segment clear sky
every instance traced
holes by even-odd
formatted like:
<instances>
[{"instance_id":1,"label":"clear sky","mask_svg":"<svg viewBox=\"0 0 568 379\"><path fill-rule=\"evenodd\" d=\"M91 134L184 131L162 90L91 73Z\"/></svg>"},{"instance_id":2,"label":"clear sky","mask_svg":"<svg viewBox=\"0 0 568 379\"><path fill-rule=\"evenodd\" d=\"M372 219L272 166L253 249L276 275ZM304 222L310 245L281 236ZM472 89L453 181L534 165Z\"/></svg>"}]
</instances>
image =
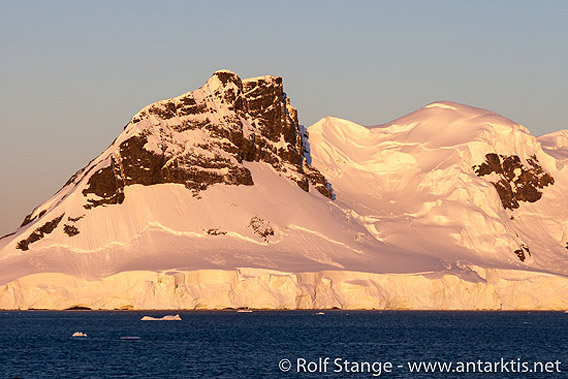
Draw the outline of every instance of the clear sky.
<instances>
[{"instance_id":1,"label":"clear sky","mask_svg":"<svg viewBox=\"0 0 568 379\"><path fill-rule=\"evenodd\" d=\"M215 70L227 67L243 77L271 74L283 76L286 91L299 111L301 122L308 126L329 114L367 125L384 123L437 100L450 100L492 110L528 127L535 136L568 127L568 1L182 1L0 1L0 235L13 231L30 211L57 191L74 172L105 149L140 108L156 100L171 97L200 87Z\"/></svg>"}]
</instances>

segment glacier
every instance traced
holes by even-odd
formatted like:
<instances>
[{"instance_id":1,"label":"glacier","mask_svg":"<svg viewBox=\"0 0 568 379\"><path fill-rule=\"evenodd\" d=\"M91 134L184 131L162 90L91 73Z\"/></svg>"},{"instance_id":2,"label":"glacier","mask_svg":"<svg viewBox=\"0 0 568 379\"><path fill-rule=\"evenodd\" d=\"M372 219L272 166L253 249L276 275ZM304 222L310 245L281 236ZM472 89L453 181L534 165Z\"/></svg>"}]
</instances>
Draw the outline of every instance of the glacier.
<instances>
[{"instance_id":1,"label":"glacier","mask_svg":"<svg viewBox=\"0 0 568 379\"><path fill-rule=\"evenodd\" d=\"M215 73L201 89L149 105L137 113L109 148L73 176L58 193L35 209L16 232L0 239L0 309L223 309L227 308L285 309L563 310L568 308L568 208L565 204L568 175L567 130L534 138L524 126L490 111L448 101L433 102L406 116L382 125L365 126L330 116L304 129L279 77L265 76L242 80L228 69Z\"/></svg>"}]
</instances>

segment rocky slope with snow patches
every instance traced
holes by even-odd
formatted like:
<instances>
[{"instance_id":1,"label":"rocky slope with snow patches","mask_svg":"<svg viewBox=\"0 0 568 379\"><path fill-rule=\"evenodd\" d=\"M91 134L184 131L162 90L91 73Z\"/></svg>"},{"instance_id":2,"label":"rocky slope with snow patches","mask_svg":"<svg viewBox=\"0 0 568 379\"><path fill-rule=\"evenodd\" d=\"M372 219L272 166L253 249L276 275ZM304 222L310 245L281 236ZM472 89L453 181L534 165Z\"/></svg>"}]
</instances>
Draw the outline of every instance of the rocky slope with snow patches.
<instances>
[{"instance_id":1,"label":"rocky slope with snow patches","mask_svg":"<svg viewBox=\"0 0 568 379\"><path fill-rule=\"evenodd\" d=\"M305 130L284 91L280 77L266 76L242 80L236 74L225 70L216 72L201 89L149 105L136 114L110 147L83 169L76 173L57 194L34 210L15 233L0 239L0 309L65 309L79 306L95 309L333 308L390 309L568 309L568 210L564 197L568 188L566 130L535 138L523 126L489 111L450 102L435 102L388 124L367 127L329 116Z\"/></svg>"}]
</instances>

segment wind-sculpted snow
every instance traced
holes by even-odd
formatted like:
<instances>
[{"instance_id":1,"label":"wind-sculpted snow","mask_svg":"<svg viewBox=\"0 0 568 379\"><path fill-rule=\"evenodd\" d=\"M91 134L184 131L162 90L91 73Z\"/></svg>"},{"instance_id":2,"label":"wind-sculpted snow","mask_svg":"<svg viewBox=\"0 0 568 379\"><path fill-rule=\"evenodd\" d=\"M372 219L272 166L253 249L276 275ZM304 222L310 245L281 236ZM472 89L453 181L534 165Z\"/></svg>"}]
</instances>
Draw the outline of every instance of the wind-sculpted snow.
<instances>
[{"instance_id":1,"label":"wind-sculpted snow","mask_svg":"<svg viewBox=\"0 0 568 379\"><path fill-rule=\"evenodd\" d=\"M281 78L268 76L242 80L229 71L219 71L199 90L143 108L110 147L67 182L60 192L34 210L15 233L0 239L0 308L97 309L337 308L386 309L565 309L568 292L568 207L564 206L568 189L566 133L562 131L536 138L524 127L492 112L451 102L435 102L388 124L367 127L329 116L305 130L283 89Z\"/></svg>"},{"instance_id":2,"label":"wind-sculpted snow","mask_svg":"<svg viewBox=\"0 0 568 379\"><path fill-rule=\"evenodd\" d=\"M522 126L491 112L451 102L432 103L411 114L383 125L369 128L344 120L328 117L309 128L313 162L333 185L338 206L350 213L355 221L365 226L375 239L422 256L435 257L448 264L513 267L567 273L568 208L564 207L567 182L566 161L557 158L561 155L551 152L562 150L561 135L546 138L548 148L544 152L539 142Z\"/></svg>"}]
</instances>

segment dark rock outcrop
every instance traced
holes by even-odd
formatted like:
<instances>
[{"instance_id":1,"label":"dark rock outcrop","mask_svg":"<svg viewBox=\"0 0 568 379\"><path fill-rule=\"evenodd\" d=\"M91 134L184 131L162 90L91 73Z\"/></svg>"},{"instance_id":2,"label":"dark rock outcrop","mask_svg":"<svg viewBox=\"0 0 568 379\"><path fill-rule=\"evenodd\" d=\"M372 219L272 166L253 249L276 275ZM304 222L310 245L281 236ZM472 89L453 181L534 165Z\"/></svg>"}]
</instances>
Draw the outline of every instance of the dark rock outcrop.
<instances>
[{"instance_id":1,"label":"dark rock outcrop","mask_svg":"<svg viewBox=\"0 0 568 379\"><path fill-rule=\"evenodd\" d=\"M270 241L268 238L275 235L275 231L270 224L270 222L264 220L258 217L253 217L250 221L249 225L255 234L257 234L260 238L266 242Z\"/></svg>"},{"instance_id":2,"label":"dark rock outcrop","mask_svg":"<svg viewBox=\"0 0 568 379\"><path fill-rule=\"evenodd\" d=\"M31 216L34 214L32 213L26 216L24 220L20 226L21 227L26 225L37 219L41 218L46 212L47 211L43 210L36 216Z\"/></svg>"},{"instance_id":3,"label":"dark rock outcrop","mask_svg":"<svg viewBox=\"0 0 568 379\"><path fill-rule=\"evenodd\" d=\"M514 209L519 208L519 201L532 202L537 202L542 196L542 189L547 186L554 184L554 178L542 168L538 160L534 155L526 161L528 166L522 163L520 158L515 155L507 156L495 154L486 154L486 161L478 165L473 166L474 173L481 177L494 173L499 176L499 180L491 182L495 187L505 209Z\"/></svg>"},{"instance_id":4,"label":"dark rock outcrop","mask_svg":"<svg viewBox=\"0 0 568 379\"><path fill-rule=\"evenodd\" d=\"M336 199L331 185L323 175L316 169L312 166L305 166L305 174L310 184L323 195L333 200Z\"/></svg>"},{"instance_id":5,"label":"dark rock outcrop","mask_svg":"<svg viewBox=\"0 0 568 379\"><path fill-rule=\"evenodd\" d=\"M24 251L29 250L29 245L40 240L47 234L49 234L55 230L65 214L62 215L46 223L32 232L29 237L25 239L18 242L16 248L20 249Z\"/></svg>"},{"instance_id":6,"label":"dark rock outcrop","mask_svg":"<svg viewBox=\"0 0 568 379\"><path fill-rule=\"evenodd\" d=\"M221 235L226 235L227 233L227 231L221 230L217 228L210 228L212 229L208 229L207 232L208 235L216 236Z\"/></svg>"},{"instance_id":7,"label":"dark rock outcrop","mask_svg":"<svg viewBox=\"0 0 568 379\"><path fill-rule=\"evenodd\" d=\"M526 254L531 255L529 247L526 245L523 244L519 247L521 248L514 251L514 252L521 261L524 262L526 259Z\"/></svg>"},{"instance_id":8,"label":"dark rock outcrop","mask_svg":"<svg viewBox=\"0 0 568 379\"><path fill-rule=\"evenodd\" d=\"M78 235L80 232L78 228L76 226L68 224L65 224L64 227L64 232L70 237L72 237Z\"/></svg>"}]
</instances>

